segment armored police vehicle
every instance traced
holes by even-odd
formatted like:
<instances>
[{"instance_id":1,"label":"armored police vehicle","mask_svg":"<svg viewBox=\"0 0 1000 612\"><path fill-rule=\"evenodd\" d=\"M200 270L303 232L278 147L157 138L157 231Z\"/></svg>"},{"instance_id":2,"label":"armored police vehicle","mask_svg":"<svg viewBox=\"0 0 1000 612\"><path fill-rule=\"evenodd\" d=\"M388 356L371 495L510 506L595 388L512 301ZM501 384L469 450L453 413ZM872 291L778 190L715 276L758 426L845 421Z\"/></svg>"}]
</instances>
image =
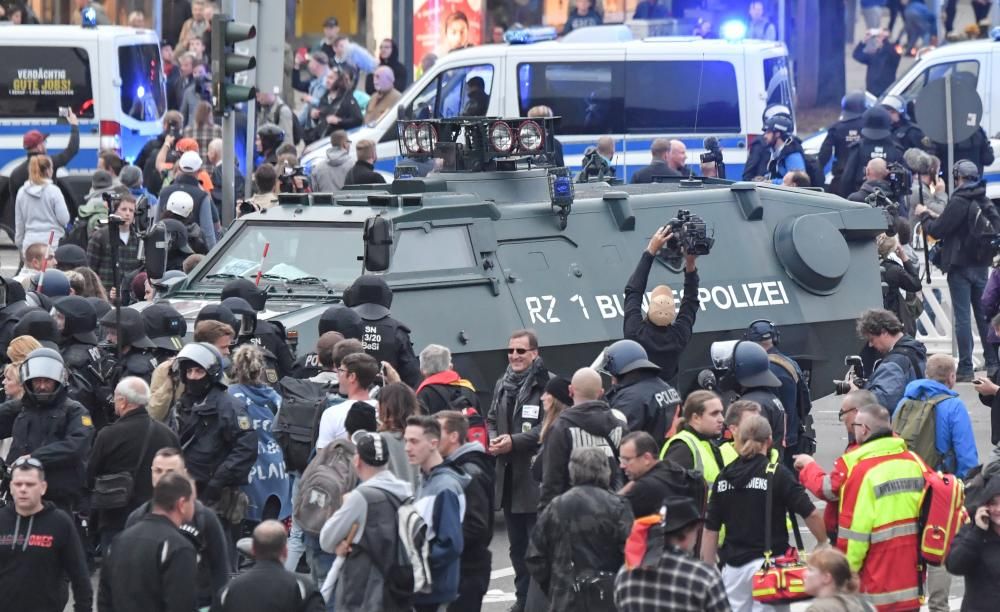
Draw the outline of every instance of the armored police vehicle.
<instances>
[{"instance_id":1,"label":"armored police vehicle","mask_svg":"<svg viewBox=\"0 0 1000 612\"><path fill-rule=\"evenodd\" d=\"M552 370L567 375L592 361L606 345L622 337L624 287L654 231L685 210L705 221L701 228L716 241L711 253L698 258L700 308L693 338L681 361L681 390L691 389L694 375L709 363L709 346L713 341L739 338L749 321L764 318L782 326L781 348L812 372L814 393L829 393L847 355L856 353L861 343L855 332L855 319L862 310L882 304L874 237L887 228L882 211L819 192L748 183L686 181L669 184L615 186L604 183L573 183L564 168L552 168L543 162L552 149L552 120L456 118L400 122L399 137L406 157L436 157L441 169L424 178L406 178L404 165L393 184L363 187L334 193L285 196L280 206L239 218L212 252L170 295L173 305L192 319L204 304L218 300L224 284L234 278L260 278L269 291L266 314L297 334L304 351L315 344L318 317L366 269L379 272L394 291L392 315L410 326L416 351L433 342L451 347L459 371L487 391L506 366L505 350L510 332L527 326L538 331L543 358ZM654 263L647 290L663 282L679 292L684 280L674 256L663 254Z\"/></svg>"}]
</instances>

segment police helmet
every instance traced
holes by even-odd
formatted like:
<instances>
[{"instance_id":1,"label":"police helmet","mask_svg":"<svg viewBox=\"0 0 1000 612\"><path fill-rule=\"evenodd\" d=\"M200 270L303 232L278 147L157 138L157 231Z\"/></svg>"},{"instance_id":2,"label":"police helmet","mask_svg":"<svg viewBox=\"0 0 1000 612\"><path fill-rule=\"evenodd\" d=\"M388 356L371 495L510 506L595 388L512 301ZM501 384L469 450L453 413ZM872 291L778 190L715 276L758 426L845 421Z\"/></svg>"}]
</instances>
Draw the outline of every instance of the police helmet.
<instances>
[{"instance_id":1,"label":"police helmet","mask_svg":"<svg viewBox=\"0 0 1000 612\"><path fill-rule=\"evenodd\" d=\"M887 110L881 106L875 106L865 111L863 115L863 121L861 133L863 137L872 140L883 140L889 138L891 131L891 118Z\"/></svg>"},{"instance_id":2,"label":"police helmet","mask_svg":"<svg viewBox=\"0 0 1000 612\"><path fill-rule=\"evenodd\" d=\"M190 255L194 253L188 243L188 232L186 227L182 222L175 219L164 219L160 222L164 225L164 230L168 238L169 244L168 251L175 251Z\"/></svg>"},{"instance_id":3,"label":"police helmet","mask_svg":"<svg viewBox=\"0 0 1000 612\"><path fill-rule=\"evenodd\" d=\"M60 335L56 323L48 311L44 311L37 308L32 308L22 314L21 319L14 325L12 337L27 335L33 337L45 346L56 348L60 339Z\"/></svg>"},{"instance_id":4,"label":"police helmet","mask_svg":"<svg viewBox=\"0 0 1000 612\"><path fill-rule=\"evenodd\" d=\"M150 279L150 285L155 289L154 298L163 296L167 294L171 288L179 284L185 280L187 276L182 270L167 270L160 279Z\"/></svg>"},{"instance_id":5,"label":"police helmet","mask_svg":"<svg viewBox=\"0 0 1000 612\"><path fill-rule=\"evenodd\" d=\"M220 304L210 304L203 307L199 312L195 320L195 328L201 321L210 320L217 321L225 324L229 326L233 329L234 334L239 334L240 328L240 322L229 308Z\"/></svg>"},{"instance_id":6,"label":"police helmet","mask_svg":"<svg viewBox=\"0 0 1000 612\"><path fill-rule=\"evenodd\" d=\"M260 312L264 310L267 297L267 292L265 288L260 288L253 282L247 279L235 279L226 283L223 288L221 295L222 300L232 297L236 297L241 298L250 304L256 312Z\"/></svg>"},{"instance_id":7,"label":"police helmet","mask_svg":"<svg viewBox=\"0 0 1000 612\"><path fill-rule=\"evenodd\" d=\"M644 369L658 371L660 367L648 360L647 351L636 341L624 339L611 344L605 353L604 369L610 374L617 378L636 370Z\"/></svg>"},{"instance_id":8,"label":"police helmet","mask_svg":"<svg viewBox=\"0 0 1000 612\"><path fill-rule=\"evenodd\" d=\"M733 353L733 374L741 386L745 388L768 387L781 387L779 379L770 371L769 359L765 350L759 345L754 342L744 340L737 343Z\"/></svg>"},{"instance_id":9,"label":"police helmet","mask_svg":"<svg viewBox=\"0 0 1000 612\"><path fill-rule=\"evenodd\" d=\"M868 99L864 91L852 91L843 96L841 103L842 111L840 117L841 120L847 120L859 117L868 109Z\"/></svg>"},{"instance_id":10,"label":"police helmet","mask_svg":"<svg viewBox=\"0 0 1000 612\"><path fill-rule=\"evenodd\" d=\"M769 119L777 115L786 115L790 120L792 116L792 112L791 108L783 104L773 104L766 107L762 115L762 124L766 125ZM766 128L764 128L765 132Z\"/></svg>"},{"instance_id":11,"label":"police helmet","mask_svg":"<svg viewBox=\"0 0 1000 612\"><path fill-rule=\"evenodd\" d=\"M975 163L966 159L962 159L955 163L952 170L953 177L956 181L961 178L973 182L978 181L980 177L979 170Z\"/></svg>"},{"instance_id":12,"label":"police helmet","mask_svg":"<svg viewBox=\"0 0 1000 612\"><path fill-rule=\"evenodd\" d=\"M216 347L209 343L199 342L185 345L176 356L172 368L176 372L181 372L192 364L204 369L211 380L215 382L221 382L224 368L223 356Z\"/></svg>"},{"instance_id":13,"label":"police helmet","mask_svg":"<svg viewBox=\"0 0 1000 612\"><path fill-rule=\"evenodd\" d=\"M318 330L320 336L328 332L335 331L340 333L346 338L361 339L363 332L363 324L361 319L357 312L341 304L336 304L328 308L322 313L318 325Z\"/></svg>"},{"instance_id":14,"label":"police helmet","mask_svg":"<svg viewBox=\"0 0 1000 612\"><path fill-rule=\"evenodd\" d=\"M111 305L109 302L98 297L86 297L87 301L92 305L99 321L111 309Z\"/></svg>"},{"instance_id":15,"label":"police helmet","mask_svg":"<svg viewBox=\"0 0 1000 612\"><path fill-rule=\"evenodd\" d=\"M393 295L391 290L381 276L366 274L357 278L345 294L345 303L356 311L365 320L374 321L385 317L389 315Z\"/></svg>"},{"instance_id":16,"label":"police helmet","mask_svg":"<svg viewBox=\"0 0 1000 612\"><path fill-rule=\"evenodd\" d=\"M49 348L41 348L31 351L19 369L19 375L23 385L24 393L36 403L40 405L48 405L57 397L67 382L67 374L63 359L57 350ZM46 379L54 381L56 385L51 392L40 392L35 390L30 382L36 379Z\"/></svg>"},{"instance_id":17,"label":"police helmet","mask_svg":"<svg viewBox=\"0 0 1000 612\"><path fill-rule=\"evenodd\" d=\"M906 115L906 104L900 96L892 95L886 95L880 102L881 106L896 112L904 116Z\"/></svg>"},{"instance_id":18,"label":"police helmet","mask_svg":"<svg viewBox=\"0 0 1000 612\"><path fill-rule=\"evenodd\" d=\"M147 336L156 347L167 351L178 352L184 345L183 338L187 332L187 325L183 315L170 305L164 302L160 302L149 306L141 312Z\"/></svg>"},{"instance_id":19,"label":"police helmet","mask_svg":"<svg viewBox=\"0 0 1000 612\"><path fill-rule=\"evenodd\" d=\"M155 344L148 338L141 313L131 308L121 308L120 313L120 324L116 320L116 310L111 310L101 318L100 323L103 329L116 329L121 345L139 348L156 348Z\"/></svg>"},{"instance_id":20,"label":"police helmet","mask_svg":"<svg viewBox=\"0 0 1000 612\"><path fill-rule=\"evenodd\" d=\"M39 283L39 287L38 291L51 298L67 296L70 295L70 285L69 280L63 271L53 268L49 268L43 273Z\"/></svg>"},{"instance_id":21,"label":"police helmet","mask_svg":"<svg viewBox=\"0 0 1000 612\"><path fill-rule=\"evenodd\" d=\"M249 335L253 334L256 328L257 318L257 312L248 301L240 297L233 297L224 298L221 305L227 308L234 315L240 319L240 324L234 329L238 329L238 335Z\"/></svg>"},{"instance_id":22,"label":"police helmet","mask_svg":"<svg viewBox=\"0 0 1000 612\"><path fill-rule=\"evenodd\" d=\"M744 335L744 339L755 342L759 342L765 340L770 340L774 345L778 344L780 333L776 325L769 320L763 319L759 319L750 323Z\"/></svg>"},{"instance_id":23,"label":"police helmet","mask_svg":"<svg viewBox=\"0 0 1000 612\"><path fill-rule=\"evenodd\" d=\"M62 334L63 338L72 338L82 343L95 345L99 343L95 331L97 327L97 314L92 304L85 297L74 295L58 298L53 303L51 314L55 317L57 313L63 319Z\"/></svg>"},{"instance_id":24,"label":"police helmet","mask_svg":"<svg viewBox=\"0 0 1000 612\"><path fill-rule=\"evenodd\" d=\"M21 283L16 281L11 278L0 278L0 291L2 291L2 299L0 299L0 308L25 300L26 294L24 287Z\"/></svg>"},{"instance_id":25,"label":"police helmet","mask_svg":"<svg viewBox=\"0 0 1000 612\"><path fill-rule=\"evenodd\" d=\"M778 132L784 134L791 134L794 130L794 123L789 115L778 114L768 118L765 122L763 131L766 133L771 132Z\"/></svg>"},{"instance_id":26,"label":"police helmet","mask_svg":"<svg viewBox=\"0 0 1000 612\"><path fill-rule=\"evenodd\" d=\"M278 148L284 140L284 132L279 126L272 123L267 123L258 127L257 134L261 141L262 151L272 151Z\"/></svg>"}]
</instances>

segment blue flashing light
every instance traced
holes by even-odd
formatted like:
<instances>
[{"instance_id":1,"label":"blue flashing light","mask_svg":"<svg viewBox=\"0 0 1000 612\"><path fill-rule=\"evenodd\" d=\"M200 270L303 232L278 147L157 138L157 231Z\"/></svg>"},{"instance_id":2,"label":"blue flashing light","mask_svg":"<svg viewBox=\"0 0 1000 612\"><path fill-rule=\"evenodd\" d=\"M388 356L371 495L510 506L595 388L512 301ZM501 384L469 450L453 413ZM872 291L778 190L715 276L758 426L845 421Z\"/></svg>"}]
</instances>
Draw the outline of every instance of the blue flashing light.
<instances>
[{"instance_id":1,"label":"blue flashing light","mask_svg":"<svg viewBox=\"0 0 1000 612\"><path fill-rule=\"evenodd\" d=\"M742 40L745 38L747 31L747 26L745 22L741 20L731 20L721 24L720 33L723 39L733 42Z\"/></svg>"},{"instance_id":2,"label":"blue flashing light","mask_svg":"<svg viewBox=\"0 0 1000 612\"><path fill-rule=\"evenodd\" d=\"M97 25L97 12L95 8L91 6L88 6L81 10L81 17L82 27L87 28L95 28Z\"/></svg>"},{"instance_id":3,"label":"blue flashing light","mask_svg":"<svg viewBox=\"0 0 1000 612\"><path fill-rule=\"evenodd\" d=\"M543 26L518 29L511 29L505 32L504 37L505 42L512 44L530 44L538 42L554 40L558 37L558 33L554 27Z\"/></svg>"},{"instance_id":4,"label":"blue flashing light","mask_svg":"<svg viewBox=\"0 0 1000 612\"><path fill-rule=\"evenodd\" d=\"M990 29L989 34L991 39L995 42L1000 41L1000 26L995 26Z\"/></svg>"},{"instance_id":5,"label":"blue flashing light","mask_svg":"<svg viewBox=\"0 0 1000 612\"><path fill-rule=\"evenodd\" d=\"M137 87L136 94L136 98L138 99L142 99L145 95L145 90L144 86L140 85Z\"/></svg>"}]
</instances>

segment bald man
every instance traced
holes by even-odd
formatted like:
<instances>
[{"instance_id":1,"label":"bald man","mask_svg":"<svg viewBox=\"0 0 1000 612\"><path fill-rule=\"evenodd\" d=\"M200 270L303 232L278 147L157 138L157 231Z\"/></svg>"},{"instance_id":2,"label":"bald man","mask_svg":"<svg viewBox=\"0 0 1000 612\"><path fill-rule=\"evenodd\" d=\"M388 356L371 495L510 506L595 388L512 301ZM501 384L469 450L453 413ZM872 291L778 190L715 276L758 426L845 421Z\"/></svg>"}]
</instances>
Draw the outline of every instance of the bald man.
<instances>
[{"instance_id":1,"label":"bald man","mask_svg":"<svg viewBox=\"0 0 1000 612\"><path fill-rule=\"evenodd\" d=\"M539 512L555 497L570 489L568 466L571 452L576 448L591 447L601 448L608 457L612 472L611 489L616 491L625 483L619 467L618 448L626 428L626 418L619 412L613 411L607 403L600 399L603 394L602 379L596 370L588 367L580 369L573 375L569 391L574 403L559 415L546 434L541 456L543 477L539 507Z\"/></svg>"},{"instance_id":2,"label":"bald man","mask_svg":"<svg viewBox=\"0 0 1000 612\"><path fill-rule=\"evenodd\" d=\"M686 145L680 140L672 139L670 143L669 153L667 155L667 164L674 170L681 175L687 177L692 175L691 169L687 166L686 149Z\"/></svg>"},{"instance_id":3,"label":"bald man","mask_svg":"<svg viewBox=\"0 0 1000 612\"><path fill-rule=\"evenodd\" d=\"M885 160L881 158L876 158L869 161L865 169L865 181L857 192L852 193L848 196L848 200L856 202L865 202L866 198L873 193L876 189L880 190L886 195L891 197L891 186L888 181L889 172L887 164Z\"/></svg>"},{"instance_id":4,"label":"bald man","mask_svg":"<svg viewBox=\"0 0 1000 612\"><path fill-rule=\"evenodd\" d=\"M394 87L395 76L393 71L389 66L383 65L378 67L373 74L373 83L376 90L369 101L364 118L365 125L372 126L386 113L394 109L401 97L401 93Z\"/></svg>"}]
</instances>

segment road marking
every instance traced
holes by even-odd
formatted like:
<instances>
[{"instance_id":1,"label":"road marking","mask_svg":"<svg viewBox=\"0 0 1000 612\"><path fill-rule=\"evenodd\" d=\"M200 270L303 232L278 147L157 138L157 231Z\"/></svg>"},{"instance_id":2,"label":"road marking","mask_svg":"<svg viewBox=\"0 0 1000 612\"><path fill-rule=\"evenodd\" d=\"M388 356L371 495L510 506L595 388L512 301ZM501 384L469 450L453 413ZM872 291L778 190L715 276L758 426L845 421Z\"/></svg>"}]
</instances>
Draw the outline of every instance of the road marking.
<instances>
[{"instance_id":1,"label":"road marking","mask_svg":"<svg viewBox=\"0 0 1000 612\"><path fill-rule=\"evenodd\" d=\"M511 576L515 574L513 567L508 567L491 571L490 581L492 581Z\"/></svg>"}]
</instances>

